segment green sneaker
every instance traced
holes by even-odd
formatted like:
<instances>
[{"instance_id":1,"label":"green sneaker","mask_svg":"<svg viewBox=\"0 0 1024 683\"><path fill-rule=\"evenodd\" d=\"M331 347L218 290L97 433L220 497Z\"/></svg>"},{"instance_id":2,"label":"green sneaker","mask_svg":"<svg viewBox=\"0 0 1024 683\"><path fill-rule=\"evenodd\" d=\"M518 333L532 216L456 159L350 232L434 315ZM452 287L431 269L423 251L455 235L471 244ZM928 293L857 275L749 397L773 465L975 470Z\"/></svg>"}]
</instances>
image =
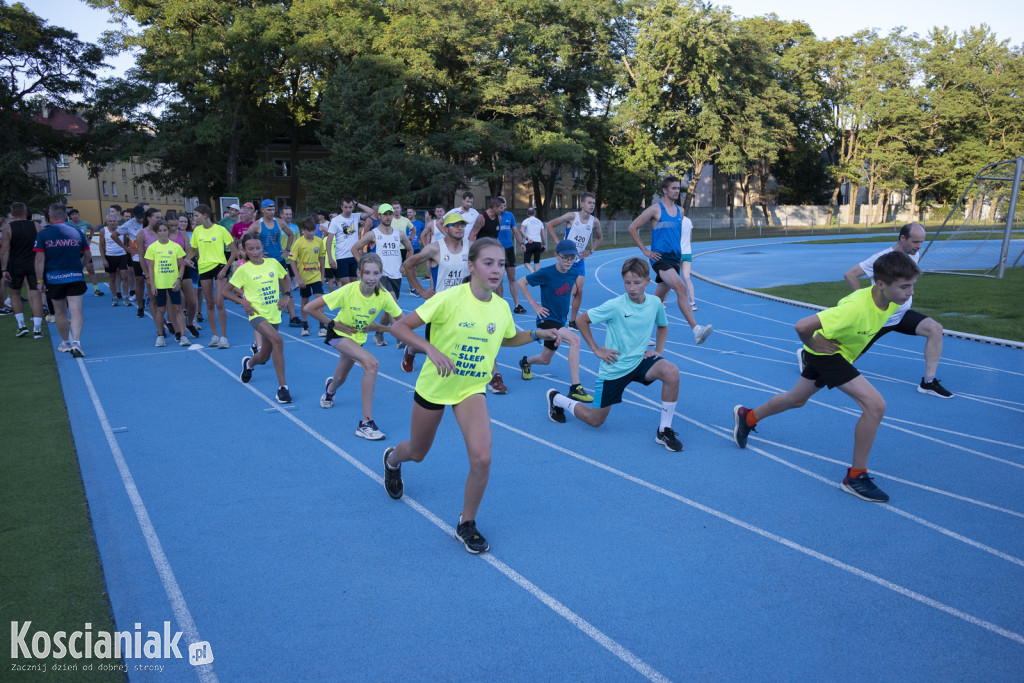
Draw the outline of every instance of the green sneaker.
<instances>
[{"instance_id":1,"label":"green sneaker","mask_svg":"<svg viewBox=\"0 0 1024 683\"><path fill-rule=\"evenodd\" d=\"M531 364L527 360L527 356L523 356L519 363L522 373L522 380L531 380L532 378Z\"/></svg>"},{"instance_id":2,"label":"green sneaker","mask_svg":"<svg viewBox=\"0 0 1024 683\"><path fill-rule=\"evenodd\" d=\"M575 384L570 387L569 393L569 397L574 400L585 403L593 403L593 396L588 393L580 384Z\"/></svg>"}]
</instances>

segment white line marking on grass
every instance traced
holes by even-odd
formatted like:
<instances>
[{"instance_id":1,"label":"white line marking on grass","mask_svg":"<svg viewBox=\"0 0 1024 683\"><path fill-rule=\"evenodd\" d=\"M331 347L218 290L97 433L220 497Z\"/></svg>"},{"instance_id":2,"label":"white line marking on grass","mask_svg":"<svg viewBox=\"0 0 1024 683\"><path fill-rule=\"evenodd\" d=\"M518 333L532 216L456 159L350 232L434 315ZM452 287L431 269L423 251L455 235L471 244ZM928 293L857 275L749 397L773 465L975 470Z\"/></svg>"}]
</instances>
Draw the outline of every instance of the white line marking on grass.
<instances>
[{"instance_id":1,"label":"white line marking on grass","mask_svg":"<svg viewBox=\"0 0 1024 683\"><path fill-rule=\"evenodd\" d=\"M676 493L612 467L492 418L493 423L521 436L534 441L631 482L758 535L882 587L995 634L1024 645L1024 636L945 604L934 599L807 547Z\"/></svg>"},{"instance_id":2,"label":"white line marking on grass","mask_svg":"<svg viewBox=\"0 0 1024 683\"><path fill-rule=\"evenodd\" d=\"M189 646L202 640L163 548L138 489L111 427L108 419L84 362L80 358L78 364L98 418L121 477L124 486L174 615ZM218 680L212 664L194 667L201 681L205 683L214 683Z\"/></svg>"},{"instance_id":3,"label":"white line marking on grass","mask_svg":"<svg viewBox=\"0 0 1024 683\"><path fill-rule=\"evenodd\" d=\"M666 683L670 680L655 669L560 602L490 553L478 556L542 603L651 682ZM243 386L293 422L301 429L364 474L383 487L383 477L369 468L304 422L285 410L252 386L248 384ZM448 536L455 537L455 529L410 496L406 495L399 501L408 505ZM236 374L201 350L199 354L234 379ZM382 375L397 383L412 388L409 384L395 378Z\"/></svg>"}]
</instances>

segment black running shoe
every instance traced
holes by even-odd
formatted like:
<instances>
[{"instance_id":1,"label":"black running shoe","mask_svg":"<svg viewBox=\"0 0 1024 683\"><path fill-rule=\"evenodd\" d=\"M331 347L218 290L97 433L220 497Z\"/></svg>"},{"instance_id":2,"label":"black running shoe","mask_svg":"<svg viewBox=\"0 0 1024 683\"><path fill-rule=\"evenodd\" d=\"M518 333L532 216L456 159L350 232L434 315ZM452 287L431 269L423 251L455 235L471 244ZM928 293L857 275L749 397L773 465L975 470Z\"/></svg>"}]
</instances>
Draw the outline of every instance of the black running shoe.
<instances>
[{"instance_id":1,"label":"black running shoe","mask_svg":"<svg viewBox=\"0 0 1024 683\"><path fill-rule=\"evenodd\" d=\"M196 319L197 320L195 321L200 323L205 322L205 319L201 313L197 313Z\"/></svg>"},{"instance_id":2,"label":"black running shoe","mask_svg":"<svg viewBox=\"0 0 1024 683\"><path fill-rule=\"evenodd\" d=\"M165 322L165 326L170 335L175 335L176 337L177 333L176 330L170 322Z\"/></svg>"},{"instance_id":3,"label":"black running shoe","mask_svg":"<svg viewBox=\"0 0 1024 683\"><path fill-rule=\"evenodd\" d=\"M954 397L954 395L942 386L937 377L930 382L925 382L923 377L922 380L917 390L920 393L931 395L941 398L950 399Z\"/></svg>"},{"instance_id":4,"label":"black running shoe","mask_svg":"<svg viewBox=\"0 0 1024 683\"><path fill-rule=\"evenodd\" d=\"M402 498L404 491L404 485L401 474L401 464L395 470L388 466L387 459L390 453L396 449L393 447L388 447L384 452L383 458L384 460L384 485L387 492L390 497L396 500Z\"/></svg>"},{"instance_id":5,"label":"black running shoe","mask_svg":"<svg viewBox=\"0 0 1024 683\"><path fill-rule=\"evenodd\" d=\"M741 448L746 447L750 431L756 431L756 429L749 426L746 421L746 415L751 410L741 405L736 405L733 410L734 414L734 440L737 446Z\"/></svg>"},{"instance_id":6,"label":"black running shoe","mask_svg":"<svg viewBox=\"0 0 1024 683\"><path fill-rule=\"evenodd\" d=\"M259 348L255 342L252 342L250 346L251 352L252 350L252 355L254 356L259 352Z\"/></svg>"},{"instance_id":7,"label":"black running shoe","mask_svg":"<svg viewBox=\"0 0 1024 683\"><path fill-rule=\"evenodd\" d=\"M253 372L253 368L248 364L252 360L252 356L247 356L243 358L243 368L240 374L240 380L244 383L248 384L251 380Z\"/></svg>"},{"instance_id":8,"label":"black running shoe","mask_svg":"<svg viewBox=\"0 0 1024 683\"><path fill-rule=\"evenodd\" d=\"M283 404L289 404L293 401L289 391L287 387L281 386L278 390L276 396L278 403Z\"/></svg>"},{"instance_id":9,"label":"black running shoe","mask_svg":"<svg viewBox=\"0 0 1024 683\"><path fill-rule=\"evenodd\" d=\"M456 536L464 545L467 551L472 554L479 554L489 550L489 545L485 538L478 532L474 520L463 522L461 520L456 529Z\"/></svg>"},{"instance_id":10,"label":"black running shoe","mask_svg":"<svg viewBox=\"0 0 1024 683\"><path fill-rule=\"evenodd\" d=\"M657 431L656 435L655 442L663 446L668 450L672 452L679 452L683 450L683 446L672 428L667 427L663 430Z\"/></svg>"},{"instance_id":11,"label":"black running shoe","mask_svg":"<svg viewBox=\"0 0 1024 683\"><path fill-rule=\"evenodd\" d=\"M573 320L569 322L568 326L571 330L572 329L578 330L579 329L575 321L576 320Z\"/></svg>"},{"instance_id":12,"label":"black running shoe","mask_svg":"<svg viewBox=\"0 0 1024 683\"><path fill-rule=\"evenodd\" d=\"M137 318L143 318L145 317L144 308L138 308L137 311Z\"/></svg>"},{"instance_id":13,"label":"black running shoe","mask_svg":"<svg viewBox=\"0 0 1024 683\"><path fill-rule=\"evenodd\" d=\"M862 499L869 502L884 503L889 500L889 496L879 489L873 482L872 478L865 472L852 479L847 475L841 483L841 488L845 491Z\"/></svg>"},{"instance_id":14,"label":"black running shoe","mask_svg":"<svg viewBox=\"0 0 1024 683\"><path fill-rule=\"evenodd\" d=\"M199 329L193 324L188 324L190 325L186 325L186 329L191 336L198 339L200 333Z\"/></svg>"},{"instance_id":15,"label":"black running shoe","mask_svg":"<svg viewBox=\"0 0 1024 683\"><path fill-rule=\"evenodd\" d=\"M16 337L26 336L30 332L26 326L19 326L16 332Z\"/></svg>"},{"instance_id":16,"label":"black running shoe","mask_svg":"<svg viewBox=\"0 0 1024 683\"><path fill-rule=\"evenodd\" d=\"M515 314L524 314L527 312L525 308L520 304L517 304L514 309L513 312Z\"/></svg>"},{"instance_id":17,"label":"black running shoe","mask_svg":"<svg viewBox=\"0 0 1024 683\"><path fill-rule=\"evenodd\" d=\"M562 424L566 422L566 417L563 408L557 407L554 404L554 397L560 393L553 389L549 389L546 394L547 400L549 418L556 423Z\"/></svg>"}]
</instances>

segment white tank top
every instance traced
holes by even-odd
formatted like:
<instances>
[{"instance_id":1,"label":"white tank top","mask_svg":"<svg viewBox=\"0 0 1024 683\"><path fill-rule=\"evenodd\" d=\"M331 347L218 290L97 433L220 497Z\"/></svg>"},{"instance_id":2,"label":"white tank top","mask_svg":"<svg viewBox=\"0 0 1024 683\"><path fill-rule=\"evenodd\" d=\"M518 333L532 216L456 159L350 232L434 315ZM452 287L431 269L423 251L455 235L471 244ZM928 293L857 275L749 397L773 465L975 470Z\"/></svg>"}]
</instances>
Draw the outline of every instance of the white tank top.
<instances>
[{"instance_id":1,"label":"white tank top","mask_svg":"<svg viewBox=\"0 0 1024 683\"><path fill-rule=\"evenodd\" d=\"M112 234L116 232L116 227L112 232L109 227L103 226L103 238L105 241L105 248L107 256L118 256L123 255L126 253L124 249L119 246L112 238Z\"/></svg>"},{"instance_id":2,"label":"white tank top","mask_svg":"<svg viewBox=\"0 0 1024 683\"><path fill-rule=\"evenodd\" d=\"M396 279L401 278L400 268L402 263L400 250L401 244L399 232L393 229L390 235L385 235L378 227L373 230L375 237L375 253L381 258L383 266L383 275L389 278Z\"/></svg>"},{"instance_id":3,"label":"white tank top","mask_svg":"<svg viewBox=\"0 0 1024 683\"><path fill-rule=\"evenodd\" d=\"M576 244L577 250L580 254L585 250L586 246L590 239L593 231L594 216L592 214L586 222L581 222L578 211L574 215L574 219L566 233L566 239L570 239Z\"/></svg>"},{"instance_id":4,"label":"white tank top","mask_svg":"<svg viewBox=\"0 0 1024 683\"><path fill-rule=\"evenodd\" d=\"M448 250L445 238L441 237L438 242L439 248L439 261L435 291L440 292L460 285L468 272L468 262L469 240L465 238L462 241L462 248L460 252L454 254Z\"/></svg>"}]
</instances>

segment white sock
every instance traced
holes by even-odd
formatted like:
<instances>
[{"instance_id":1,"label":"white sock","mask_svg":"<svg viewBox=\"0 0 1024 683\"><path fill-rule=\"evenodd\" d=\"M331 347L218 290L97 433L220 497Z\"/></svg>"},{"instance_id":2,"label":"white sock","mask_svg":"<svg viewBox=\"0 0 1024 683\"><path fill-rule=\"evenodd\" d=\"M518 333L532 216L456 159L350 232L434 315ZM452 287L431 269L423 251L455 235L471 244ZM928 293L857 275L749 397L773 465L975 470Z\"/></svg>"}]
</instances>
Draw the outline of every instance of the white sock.
<instances>
[{"instance_id":1,"label":"white sock","mask_svg":"<svg viewBox=\"0 0 1024 683\"><path fill-rule=\"evenodd\" d=\"M553 403L555 407L563 408L567 414L575 417L574 410L575 407L579 402L561 394L556 394L553 399Z\"/></svg>"},{"instance_id":2,"label":"white sock","mask_svg":"<svg viewBox=\"0 0 1024 683\"><path fill-rule=\"evenodd\" d=\"M15 318L17 322L17 325L20 329L20 327L24 327L24 313L16 313Z\"/></svg>"},{"instance_id":3,"label":"white sock","mask_svg":"<svg viewBox=\"0 0 1024 683\"><path fill-rule=\"evenodd\" d=\"M41 328L43 318L40 317L33 317L32 319L33 327L34 331L39 331Z\"/></svg>"},{"instance_id":4,"label":"white sock","mask_svg":"<svg viewBox=\"0 0 1024 683\"><path fill-rule=\"evenodd\" d=\"M672 426L673 414L676 406L676 402L667 402L663 401L662 404L659 430L661 431Z\"/></svg>"}]
</instances>

